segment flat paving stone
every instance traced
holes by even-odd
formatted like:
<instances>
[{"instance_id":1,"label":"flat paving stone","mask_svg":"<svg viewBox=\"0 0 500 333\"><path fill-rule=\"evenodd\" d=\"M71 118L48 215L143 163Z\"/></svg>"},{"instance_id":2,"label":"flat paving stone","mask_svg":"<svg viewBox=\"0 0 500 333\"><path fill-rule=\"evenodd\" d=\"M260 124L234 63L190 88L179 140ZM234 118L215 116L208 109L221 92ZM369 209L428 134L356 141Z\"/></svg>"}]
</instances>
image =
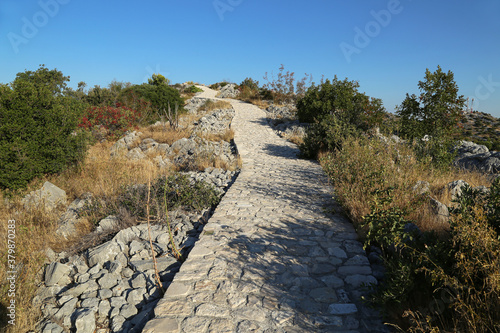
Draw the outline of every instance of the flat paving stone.
<instances>
[{"instance_id":1,"label":"flat paving stone","mask_svg":"<svg viewBox=\"0 0 500 333\"><path fill-rule=\"evenodd\" d=\"M155 309L155 318L149 321L143 331L147 333L158 332L345 332L391 332L383 325L379 312L367 311L359 298L363 292L362 283L375 281L369 262L353 227L341 212L338 204L333 199L327 177L317 162L298 158L299 151L297 146L277 136L268 124L265 112L253 105L241 101L225 99L231 103L236 113L230 128L235 132L234 140L243 163L238 177L222 199L191 252ZM216 91L200 86L204 91L199 97L216 99ZM328 213L328 207L335 207L336 213Z\"/></svg>"}]
</instances>

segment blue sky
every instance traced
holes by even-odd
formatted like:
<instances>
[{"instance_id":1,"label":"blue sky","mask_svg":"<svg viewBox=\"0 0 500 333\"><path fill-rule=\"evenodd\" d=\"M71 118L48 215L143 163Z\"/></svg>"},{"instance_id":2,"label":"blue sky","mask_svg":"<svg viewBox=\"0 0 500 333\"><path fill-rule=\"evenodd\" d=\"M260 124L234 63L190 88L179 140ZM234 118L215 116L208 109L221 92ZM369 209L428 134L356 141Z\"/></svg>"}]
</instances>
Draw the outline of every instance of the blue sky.
<instances>
[{"instance_id":1,"label":"blue sky","mask_svg":"<svg viewBox=\"0 0 500 333\"><path fill-rule=\"evenodd\" d=\"M18 72L37 69L39 64L58 69L71 77L70 86L75 87L80 80L93 85L107 86L112 80L142 83L154 73L161 73L174 82L195 81L208 84L223 80L239 83L248 76L263 82L264 72L277 73L281 64L300 77L309 72L318 83L323 73L327 79L335 76L359 81L361 90L371 96L381 98L389 111L402 102L406 93L418 93L418 81L423 79L427 67L433 71L440 65L445 71L452 70L462 95L475 99L474 107L500 118L500 0L443 0L439 1L421 0L347 0L274 1L254 0L194 0L188 1L160 0L137 1L89 0L85 1L69 0L0 0L0 83L10 83Z\"/></svg>"}]
</instances>

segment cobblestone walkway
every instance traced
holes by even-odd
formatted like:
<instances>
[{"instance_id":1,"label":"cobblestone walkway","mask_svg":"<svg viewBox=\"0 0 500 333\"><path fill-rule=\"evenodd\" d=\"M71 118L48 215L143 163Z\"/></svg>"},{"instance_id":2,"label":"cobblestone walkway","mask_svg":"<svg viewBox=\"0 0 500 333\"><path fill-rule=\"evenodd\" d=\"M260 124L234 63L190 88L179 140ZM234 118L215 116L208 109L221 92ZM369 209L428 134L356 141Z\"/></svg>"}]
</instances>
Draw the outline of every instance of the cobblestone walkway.
<instances>
[{"instance_id":1,"label":"cobblestone walkway","mask_svg":"<svg viewBox=\"0 0 500 333\"><path fill-rule=\"evenodd\" d=\"M384 332L382 322L375 312L363 306L359 300L363 283L375 282L369 262L352 226L342 215L328 210L337 206L332 200L326 177L318 163L297 158L298 149L294 145L276 136L266 122L265 113L253 105L231 100L236 112L232 125L238 150L243 160L243 166L240 175L224 197L204 229L203 233L155 310L155 318L148 322L143 332L187 332L192 333L215 332Z\"/></svg>"}]
</instances>

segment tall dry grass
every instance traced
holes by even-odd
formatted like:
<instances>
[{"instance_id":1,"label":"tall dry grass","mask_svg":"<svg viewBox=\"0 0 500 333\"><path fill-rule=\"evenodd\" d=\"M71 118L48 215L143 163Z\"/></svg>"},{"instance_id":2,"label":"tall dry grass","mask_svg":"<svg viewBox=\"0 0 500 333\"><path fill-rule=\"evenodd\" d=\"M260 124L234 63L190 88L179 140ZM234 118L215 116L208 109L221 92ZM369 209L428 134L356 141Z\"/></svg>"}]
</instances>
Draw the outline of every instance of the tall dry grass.
<instances>
[{"instance_id":1,"label":"tall dry grass","mask_svg":"<svg viewBox=\"0 0 500 333\"><path fill-rule=\"evenodd\" d=\"M456 180L464 180L473 187L482 185L489 186L491 182L486 175L480 173L454 169L439 170L434 168L429 164L419 162L410 147L403 145L388 145L378 140L362 138L352 138L344 142L342 151L332 153L323 153L320 157L320 162L333 181L335 188L335 195L347 209L354 223L358 226L362 221L362 217L370 213L375 197L375 191L390 188L394 189L392 193L393 201L391 206L401 208L408 212L407 217L413 221L423 231L442 231L447 227L438 222L431 210L427 200L420 200L412 190L418 181L426 181L430 184L429 195L439 201L447 205L451 205L451 198L446 184Z\"/></svg>"},{"instance_id":2,"label":"tall dry grass","mask_svg":"<svg viewBox=\"0 0 500 333\"><path fill-rule=\"evenodd\" d=\"M165 143L170 145L176 141L180 139L190 137L191 133L191 129L187 127L179 128L175 129L167 124L165 125L157 125L159 126L152 125L144 128L140 130L142 139L147 138L151 138L160 143Z\"/></svg>"},{"instance_id":3,"label":"tall dry grass","mask_svg":"<svg viewBox=\"0 0 500 333\"><path fill-rule=\"evenodd\" d=\"M490 177L480 173L463 171L452 168L436 168L428 162L418 161L410 147L403 145L387 144L375 139L351 138L343 142L341 151L321 154L320 161L335 186L335 195L351 217L361 237L382 245L386 268L385 280L375 291L370 300L376 305L382 304L391 321L403 332L497 332L500 327L500 249L498 235L489 224L494 203L476 202L469 197L461 200L460 204L451 202L451 197L447 185L456 180L464 180L472 186L491 186ZM448 222L436 217L429 204L429 196L456 209ZM430 232L409 240L409 233L401 236L399 222L407 223L414 222L422 232ZM430 190L421 196L412 190L417 181L428 181ZM369 225L364 224L363 217L368 217Z\"/></svg>"},{"instance_id":4,"label":"tall dry grass","mask_svg":"<svg viewBox=\"0 0 500 333\"><path fill-rule=\"evenodd\" d=\"M199 111L204 111L208 112L213 111L219 109L228 109L232 108L232 106L230 102L221 100L211 100L209 99L200 107Z\"/></svg>"},{"instance_id":5,"label":"tall dry grass","mask_svg":"<svg viewBox=\"0 0 500 333\"><path fill-rule=\"evenodd\" d=\"M234 131L231 129L227 129L227 130L221 133L212 133L202 132L197 134L199 137L208 141L219 142L223 141L230 142L234 139L234 135L235 135Z\"/></svg>"}]
</instances>

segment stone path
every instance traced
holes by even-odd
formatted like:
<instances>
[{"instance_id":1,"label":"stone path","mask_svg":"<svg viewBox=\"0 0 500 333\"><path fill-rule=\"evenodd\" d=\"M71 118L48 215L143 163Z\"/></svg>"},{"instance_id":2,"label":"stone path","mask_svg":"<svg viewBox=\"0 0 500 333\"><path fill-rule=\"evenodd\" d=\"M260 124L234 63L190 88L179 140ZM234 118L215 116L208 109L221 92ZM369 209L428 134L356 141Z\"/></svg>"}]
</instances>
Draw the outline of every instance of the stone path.
<instances>
[{"instance_id":1,"label":"stone path","mask_svg":"<svg viewBox=\"0 0 500 333\"><path fill-rule=\"evenodd\" d=\"M264 112L255 106L235 100L230 100L236 111L232 124L235 134L235 142L244 163L240 175L224 197L204 229L203 233L155 310L155 318L148 322L143 332L187 332L191 333L216 332L380 332L386 331L377 313L365 307L359 300L363 283L376 282L366 255L350 222L339 213L327 212L333 207L340 208L332 200L326 177L318 163L297 158L298 150L296 146L278 137L267 124ZM214 93L209 90L204 97L214 97Z\"/></svg>"}]
</instances>

